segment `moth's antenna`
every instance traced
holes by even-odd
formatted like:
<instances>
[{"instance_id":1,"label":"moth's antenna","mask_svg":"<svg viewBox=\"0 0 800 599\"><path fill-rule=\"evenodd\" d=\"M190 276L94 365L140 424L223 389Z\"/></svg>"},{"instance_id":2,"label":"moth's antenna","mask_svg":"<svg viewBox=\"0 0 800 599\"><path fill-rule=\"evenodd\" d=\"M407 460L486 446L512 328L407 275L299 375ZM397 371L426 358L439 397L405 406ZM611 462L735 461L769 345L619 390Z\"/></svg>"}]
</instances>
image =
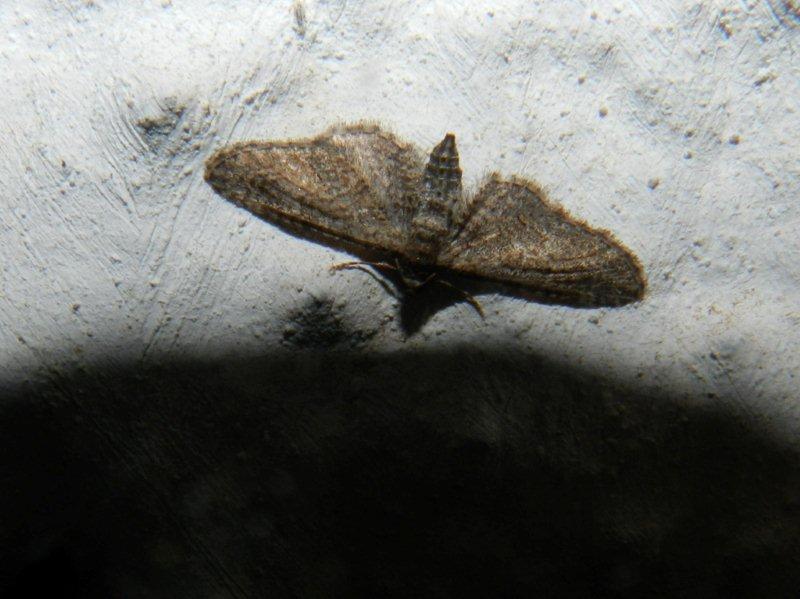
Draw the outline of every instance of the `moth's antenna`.
<instances>
[{"instance_id":1,"label":"moth's antenna","mask_svg":"<svg viewBox=\"0 0 800 599\"><path fill-rule=\"evenodd\" d=\"M447 133L442 141L433 148L425 168L424 183L431 192L441 196L460 196L462 192L462 185L461 180L462 172L459 166L459 156L456 146L454 133Z\"/></svg>"}]
</instances>

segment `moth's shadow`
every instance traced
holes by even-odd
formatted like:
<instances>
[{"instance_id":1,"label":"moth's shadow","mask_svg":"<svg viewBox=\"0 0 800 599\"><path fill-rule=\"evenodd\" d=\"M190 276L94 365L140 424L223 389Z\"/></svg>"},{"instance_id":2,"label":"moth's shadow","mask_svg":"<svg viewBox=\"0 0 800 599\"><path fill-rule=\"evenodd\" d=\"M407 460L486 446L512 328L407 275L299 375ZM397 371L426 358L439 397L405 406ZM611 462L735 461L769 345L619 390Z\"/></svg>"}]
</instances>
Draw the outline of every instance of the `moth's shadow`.
<instances>
[{"instance_id":1,"label":"moth's shadow","mask_svg":"<svg viewBox=\"0 0 800 599\"><path fill-rule=\"evenodd\" d=\"M401 329L405 335L410 336L418 331L438 312L460 302L466 302L465 296L456 289L432 282L413 292L407 292L401 296L399 315ZM475 310L474 318L482 318Z\"/></svg>"},{"instance_id":2,"label":"moth's shadow","mask_svg":"<svg viewBox=\"0 0 800 599\"><path fill-rule=\"evenodd\" d=\"M458 303L469 303L474 308L475 318L482 318L481 307L479 301L474 294L488 292L487 287L441 273L430 273L430 280L416 288L409 287L397 270L360 266L355 269L366 273L378 282L385 291L397 299L399 303L399 321L401 330L407 338L417 332L438 312Z\"/></svg>"},{"instance_id":3,"label":"moth's shadow","mask_svg":"<svg viewBox=\"0 0 800 599\"><path fill-rule=\"evenodd\" d=\"M504 284L461 276L449 271L441 270L429 273L430 279L423 285L417 288L409 288L397 271L385 269L374 269L363 267L359 269L367 272L378 281L385 290L395 296L400 304L399 314L401 330L408 337L416 333L434 316L440 311L459 303L468 304L477 320L484 317L482 299L489 295L501 295L545 304L558 305L559 302L545 296Z\"/></svg>"},{"instance_id":4,"label":"moth's shadow","mask_svg":"<svg viewBox=\"0 0 800 599\"><path fill-rule=\"evenodd\" d=\"M438 312L460 302L468 302L478 293L497 293L507 291L505 287L491 283L460 277L448 271L420 271L413 273L422 282L430 276L430 280L416 287L410 286L404 274L395 264L400 265L397 257L375 249L366 247L314 230L303 229L291 222L276 222L268 221L295 237L331 247L340 251L346 252L357 258L357 262L345 268L352 261L346 260L331 267L335 270L350 270L357 271L374 279L386 293L397 299L400 305L399 314L400 327L404 335L408 337L416 333ZM382 268L381 264L390 266ZM403 268L410 271L409 266Z\"/></svg>"}]
</instances>

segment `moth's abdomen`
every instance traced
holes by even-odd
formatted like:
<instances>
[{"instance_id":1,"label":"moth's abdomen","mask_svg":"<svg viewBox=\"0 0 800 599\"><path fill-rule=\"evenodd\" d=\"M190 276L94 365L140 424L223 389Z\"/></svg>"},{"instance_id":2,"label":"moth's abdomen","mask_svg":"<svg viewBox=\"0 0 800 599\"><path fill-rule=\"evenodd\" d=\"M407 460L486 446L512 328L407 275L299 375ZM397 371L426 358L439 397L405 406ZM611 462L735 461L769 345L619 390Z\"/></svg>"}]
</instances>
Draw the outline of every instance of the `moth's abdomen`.
<instances>
[{"instance_id":1,"label":"moth's abdomen","mask_svg":"<svg viewBox=\"0 0 800 599\"><path fill-rule=\"evenodd\" d=\"M455 137L452 133L448 133L445 137L432 151L425 169L424 182L426 188L433 196L450 197L460 197L462 190L461 178L462 174L459 164L459 156L456 148Z\"/></svg>"},{"instance_id":2,"label":"moth's abdomen","mask_svg":"<svg viewBox=\"0 0 800 599\"><path fill-rule=\"evenodd\" d=\"M412 248L417 255L413 257L423 260L435 260L443 245L449 241L455 232L454 216L456 207L461 201L462 195L461 172L454 134L448 133L440 143L434 147L427 162L423 176L422 194L415 209L411 224Z\"/></svg>"}]
</instances>

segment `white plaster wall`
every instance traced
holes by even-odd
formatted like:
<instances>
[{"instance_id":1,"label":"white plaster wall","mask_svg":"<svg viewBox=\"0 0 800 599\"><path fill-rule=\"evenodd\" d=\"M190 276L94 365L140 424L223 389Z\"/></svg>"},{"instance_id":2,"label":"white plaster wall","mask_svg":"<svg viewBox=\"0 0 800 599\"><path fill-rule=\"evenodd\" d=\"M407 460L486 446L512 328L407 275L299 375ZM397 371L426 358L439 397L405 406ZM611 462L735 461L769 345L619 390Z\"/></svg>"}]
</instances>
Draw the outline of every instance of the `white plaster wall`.
<instances>
[{"instance_id":1,"label":"white plaster wall","mask_svg":"<svg viewBox=\"0 0 800 599\"><path fill-rule=\"evenodd\" d=\"M113 2L10 0L0 6L0 360L0 386L8 389L66 372L157 363L172 358L258 355L273 347L293 351L286 329L314 298L324 301L352 336L330 342L372 354L445 348L453 344L535 352L567 367L573 364L647 391L665 390L688 404L734 413L792 448L799 440L798 366L800 277L800 4L770 0L563 2L366 0ZM483 321L464 303L443 310L408 340L397 327L397 304L373 278L359 272L329 273L327 268L347 256L286 234L221 199L202 180L204 159L229 141L314 135L335 122L374 119L427 150L448 131L456 133L466 180L472 187L491 170L536 179L573 214L611 231L642 259L650 284L645 301L620 309L583 310L540 305L499 295L480 297L488 315Z\"/></svg>"},{"instance_id":2,"label":"white plaster wall","mask_svg":"<svg viewBox=\"0 0 800 599\"><path fill-rule=\"evenodd\" d=\"M796 399L798 352L798 218L800 102L800 20L790 3L770 2L410 2L301 2L304 24L290 2L25 2L3 3L0 181L3 187L0 334L5 383L33 377L43 369L162 355L254 350L281 340L286 312L307 296L336 298L336 309L351 326L369 332L371 347L425 346L462 341L513 343L629 377L640 385L685 389L688 395L734 398L730 408L760 416L792 440L800 424ZM492 170L535 178L574 214L612 231L643 259L650 285L645 302L621 309L578 311L499 297L482 298L489 315L483 322L464 304L443 311L407 342L390 319L397 308L374 281L358 271L330 276L327 267L345 256L282 233L220 199L202 181L203 160L217 147L234 140L312 135L338 120L376 119L426 149L448 131L456 132L466 179L473 185Z\"/></svg>"}]
</instances>

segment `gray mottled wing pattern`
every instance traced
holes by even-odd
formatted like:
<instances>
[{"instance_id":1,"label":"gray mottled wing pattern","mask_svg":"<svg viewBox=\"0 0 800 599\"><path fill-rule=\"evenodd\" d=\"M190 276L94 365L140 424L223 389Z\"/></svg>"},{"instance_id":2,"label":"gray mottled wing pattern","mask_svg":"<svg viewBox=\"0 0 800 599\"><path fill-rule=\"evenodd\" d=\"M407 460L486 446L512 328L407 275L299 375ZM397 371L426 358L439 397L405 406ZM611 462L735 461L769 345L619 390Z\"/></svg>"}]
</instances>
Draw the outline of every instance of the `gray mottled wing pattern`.
<instances>
[{"instance_id":1,"label":"gray mottled wing pattern","mask_svg":"<svg viewBox=\"0 0 800 599\"><path fill-rule=\"evenodd\" d=\"M637 259L607 232L596 230L570 216L562 209L546 200L542 191L532 182L516 178L504 181L494 174L483 186L472 201L459 231L452 242L443 248L438 260L438 265L470 275L512 284L525 288L539 295L574 305L621 305L641 298L645 285L644 275Z\"/></svg>"},{"instance_id":2,"label":"gray mottled wing pattern","mask_svg":"<svg viewBox=\"0 0 800 599\"><path fill-rule=\"evenodd\" d=\"M395 252L402 252L409 230L408 224L416 197L424 161L415 148L373 125L358 124L333 128L312 139L274 142L244 142L225 147L208 160L205 177L216 191L231 201L266 219L282 224L295 223L346 240Z\"/></svg>"}]
</instances>

